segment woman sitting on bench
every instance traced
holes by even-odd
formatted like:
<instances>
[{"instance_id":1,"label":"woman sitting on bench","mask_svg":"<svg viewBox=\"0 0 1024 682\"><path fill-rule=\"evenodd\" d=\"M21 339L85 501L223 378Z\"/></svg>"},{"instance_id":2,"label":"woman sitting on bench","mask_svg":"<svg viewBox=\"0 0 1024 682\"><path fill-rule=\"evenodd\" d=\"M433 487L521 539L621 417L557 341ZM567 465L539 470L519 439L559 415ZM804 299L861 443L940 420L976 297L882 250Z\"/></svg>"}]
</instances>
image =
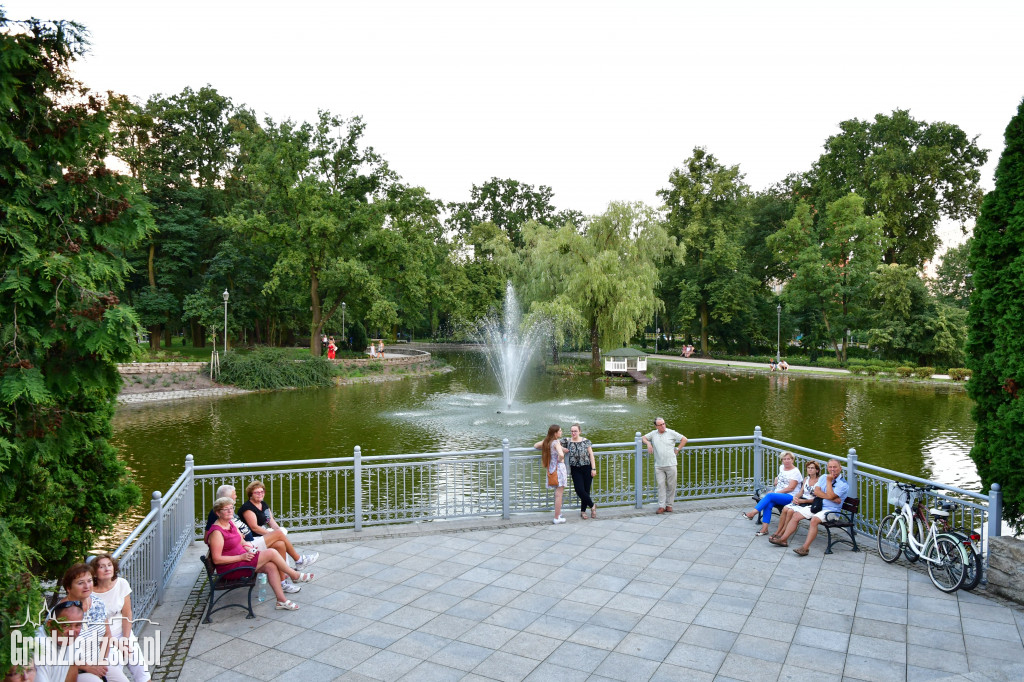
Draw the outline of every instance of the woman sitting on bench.
<instances>
[{"instance_id":1,"label":"woman sitting on bench","mask_svg":"<svg viewBox=\"0 0 1024 682\"><path fill-rule=\"evenodd\" d=\"M792 491L796 491L802 480L803 476L794 464L795 458L791 452L784 452L781 457L782 463L774 483L774 490L759 501L754 511L742 513L750 521L760 514L762 526L755 536L767 535L773 512L775 506L781 506L786 505L793 501Z\"/></svg>"},{"instance_id":2,"label":"woman sitting on bench","mask_svg":"<svg viewBox=\"0 0 1024 682\"><path fill-rule=\"evenodd\" d=\"M811 460L805 464L805 477L799 495L795 496L793 501L781 510L778 529L772 537L777 538L788 524L792 514L797 513L803 518L809 518L809 508L815 497L813 490L819 479L821 471L821 465L816 461Z\"/></svg>"},{"instance_id":3,"label":"woman sitting on bench","mask_svg":"<svg viewBox=\"0 0 1024 682\"><path fill-rule=\"evenodd\" d=\"M233 569L243 567L253 567L267 575L269 584L277 598L276 609L283 610L297 610L299 606L286 598L281 585L282 576L287 575L295 582L308 582L313 580L313 573L300 573L288 567L284 558L277 551L259 551L251 544L245 543L233 521L234 513L234 500L228 497L217 498L213 506L217 519L207 531L205 539L210 548L210 555L217 573L224 573Z\"/></svg>"}]
</instances>

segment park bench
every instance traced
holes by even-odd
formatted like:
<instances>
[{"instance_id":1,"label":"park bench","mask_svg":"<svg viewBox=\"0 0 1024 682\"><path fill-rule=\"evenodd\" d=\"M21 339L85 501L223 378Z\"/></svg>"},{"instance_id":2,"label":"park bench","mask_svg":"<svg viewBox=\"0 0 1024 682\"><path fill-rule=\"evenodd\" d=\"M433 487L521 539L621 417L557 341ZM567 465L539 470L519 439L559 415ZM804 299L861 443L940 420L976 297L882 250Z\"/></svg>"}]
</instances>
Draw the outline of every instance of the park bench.
<instances>
[{"instance_id":1,"label":"park bench","mask_svg":"<svg viewBox=\"0 0 1024 682\"><path fill-rule=\"evenodd\" d=\"M851 544L853 551L859 551L856 539L855 517L859 510L859 498L848 498L844 502L839 512L833 512L828 515L829 520L825 521L820 524L827 532L828 545L825 554L831 554L833 545L840 543ZM833 539L833 530L837 531Z\"/></svg>"},{"instance_id":2,"label":"park bench","mask_svg":"<svg viewBox=\"0 0 1024 682\"><path fill-rule=\"evenodd\" d=\"M203 623L210 623L212 613L229 607L240 607L248 610L247 619L255 618L252 608L252 591L256 584L256 568L249 566L235 568L220 574L215 572L215 567L211 555L208 553L200 559L206 569L210 590L209 601ZM214 609L215 603L221 599L231 590L247 588L247 603L228 603Z\"/></svg>"}]
</instances>

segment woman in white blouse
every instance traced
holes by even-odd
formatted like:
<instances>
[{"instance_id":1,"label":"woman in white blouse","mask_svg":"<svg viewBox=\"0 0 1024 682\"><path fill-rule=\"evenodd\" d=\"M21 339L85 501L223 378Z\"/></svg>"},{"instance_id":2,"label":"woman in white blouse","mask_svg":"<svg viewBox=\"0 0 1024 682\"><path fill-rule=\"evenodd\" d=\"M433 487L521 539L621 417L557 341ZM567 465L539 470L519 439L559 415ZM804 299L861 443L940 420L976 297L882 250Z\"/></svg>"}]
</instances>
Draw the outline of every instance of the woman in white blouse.
<instances>
[{"instance_id":1,"label":"woman in white blouse","mask_svg":"<svg viewBox=\"0 0 1024 682\"><path fill-rule=\"evenodd\" d=\"M760 500L753 511L743 513L744 517L751 520L760 514L762 525L761 529L755 535L760 536L767 535L773 512L775 506L784 506L790 504L793 500L793 493L802 481L803 476L795 464L795 456L790 452L784 452L781 458L782 462L778 475L775 480L773 492L766 495Z\"/></svg>"}]
</instances>

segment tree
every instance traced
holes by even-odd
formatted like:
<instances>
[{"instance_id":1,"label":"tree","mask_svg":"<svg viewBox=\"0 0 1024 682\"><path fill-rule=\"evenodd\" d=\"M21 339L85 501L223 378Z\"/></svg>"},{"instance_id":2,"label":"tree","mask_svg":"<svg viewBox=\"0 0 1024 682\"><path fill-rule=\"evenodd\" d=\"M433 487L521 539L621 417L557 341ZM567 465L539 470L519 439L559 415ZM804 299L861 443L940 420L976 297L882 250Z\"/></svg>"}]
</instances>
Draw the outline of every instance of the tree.
<instances>
[{"instance_id":1,"label":"tree","mask_svg":"<svg viewBox=\"0 0 1024 682\"><path fill-rule=\"evenodd\" d=\"M936 228L942 216L964 224L977 215L982 195L979 169L987 160L987 151L976 147L976 137L970 138L956 125L943 122L927 123L913 119L907 110L895 110L891 115L877 114L872 122L853 119L840 123L841 133L826 139L825 151L812 168L810 180L813 189L815 206L822 207L853 191L865 199L864 211L867 216L881 216L884 220L884 234L890 240L884 256L885 263L896 263L920 267L933 257L940 243Z\"/></svg>"},{"instance_id":2,"label":"tree","mask_svg":"<svg viewBox=\"0 0 1024 682\"><path fill-rule=\"evenodd\" d=\"M151 349L158 350L161 334L169 344L172 330L179 326L184 298L204 286L207 266L225 236L225 231L213 221L227 210L227 199L224 187L225 174L231 155L230 119L234 111L233 103L210 86L195 91L189 88L171 96L155 95L142 108L121 98L116 101L117 155L125 160L145 186L158 228L141 250L131 255L138 274L129 285L132 303L150 334ZM193 325L189 333L196 345L202 345L204 336L199 326ZM217 282L220 291L231 286L231 279Z\"/></svg>"},{"instance_id":3,"label":"tree","mask_svg":"<svg viewBox=\"0 0 1024 682\"><path fill-rule=\"evenodd\" d=\"M469 234L473 226L488 221L505 232L515 249L521 249L525 244L521 226L532 220L542 224L558 227L567 222L582 224L583 215L577 211L556 211L552 203L554 192L550 187L543 185L536 188L532 185L514 180L493 177L481 186L473 185L469 202L454 202L448 206L451 213L449 221L450 228L463 234Z\"/></svg>"},{"instance_id":4,"label":"tree","mask_svg":"<svg viewBox=\"0 0 1024 682\"><path fill-rule=\"evenodd\" d=\"M134 182L108 169L103 161L110 153L110 125L105 103L70 78L70 63L85 50L84 31L74 23L10 22L0 9L0 188L0 520L0 564L0 619L4 633L25 617L25 609L39 604L40 593L33 574L53 578L84 555L98 537L141 498L109 441L120 378L115 363L131 358L138 323L132 311L117 296L129 267L120 253L146 237L152 228L151 218ZM8 667L11 647L0 645L0 670Z\"/></svg>"},{"instance_id":5,"label":"tree","mask_svg":"<svg viewBox=\"0 0 1024 682\"><path fill-rule=\"evenodd\" d=\"M270 279L263 288L269 294L294 281L304 284L311 313L309 327L311 353L319 356L322 329L345 301L355 313L353 302L362 304L366 320L375 326L394 324L394 306L380 295L382 276L371 271L361 256L365 232L381 228L386 215L385 189L394 176L372 148L359 146L365 126L359 117L346 120L321 111L315 124L275 123L268 118L261 127L251 113L235 117L235 134L239 149L239 162L230 181L239 187L239 197L231 213L220 222L245 237L273 247L275 259Z\"/></svg>"},{"instance_id":6,"label":"tree","mask_svg":"<svg viewBox=\"0 0 1024 682\"><path fill-rule=\"evenodd\" d=\"M1018 531L1024 530L1024 394L1024 336L1021 332L1024 313L1021 303L1024 299L1024 103L1023 99L1005 131L1005 146L995 173L995 189L985 197L975 229L970 254L970 265L975 287L969 309L968 366L973 372L967 390L975 403L973 412L977 427L971 454L986 490L994 483L1000 483L1004 498L1004 518Z\"/></svg>"},{"instance_id":7,"label":"tree","mask_svg":"<svg viewBox=\"0 0 1024 682\"><path fill-rule=\"evenodd\" d=\"M699 321L702 355L710 353L708 339L712 323L728 324L736 314L753 309L753 294L757 284L744 260L743 240L750 223L748 205L742 201L748 190L738 166L725 167L703 148L697 146L683 168L674 169L669 178L670 187L658 191L668 209L668 232L685 252L686 259L668 263L662 273L663 286L679 301L670 319L687 326L693 318Z\"/></svg>"},{"instance_id":8,"label":"tree","mask_svg":"<svg viewBox=\"0 0 1024 682\"><path fill-rule=\"evenodd\" d=\"M884 243L881 218L864 216L864 201L857 194L850 194L828 205L822 216L815 222L814 209L805 200L798 203L793 218L786 222L784 229L768 237L768 244L789 267L792 273L781 294L787 309L796 314L811 313L810 326L821 325L821 333L834 350L838 361L846 362L846 328L855 328L863 321L868 309L872 273L879 263ZM814 328L806 329L812 340L819 335Z\"/></svg>"},{"instance_id":9,"label":"tree","mask_svg":"<svg viewBox=\"0 0 1024 682\"><path fill-rule=\"evenodd\" d=\"M643 204L612 202L604 213L592 219L582 234L569 222L538 243L537 250L564 254L554 270L546 273L549 277L564 278L564 286L555 299L556 306L574 309L585 322L591 344L592 364L596 370L600 365L600 347L615 348L626 342L652 317L662 304L656 296L659 263L673 254L674 242L667 234L656 212Z\"/></svg>"},{"instance_id":10,"label":"tree","mask_svg":"<svg viewBox=\"0 0 1024 682\"><path fill-rule=\"evenodd\" d=\"M969 308L973 285L969 262L969 256L972 242L970 238L961 245L949 248L942 256L936 270L936 276L932 283L932 290L938 300L947 305L965 310Z\"/></svg>"}]
</instances>

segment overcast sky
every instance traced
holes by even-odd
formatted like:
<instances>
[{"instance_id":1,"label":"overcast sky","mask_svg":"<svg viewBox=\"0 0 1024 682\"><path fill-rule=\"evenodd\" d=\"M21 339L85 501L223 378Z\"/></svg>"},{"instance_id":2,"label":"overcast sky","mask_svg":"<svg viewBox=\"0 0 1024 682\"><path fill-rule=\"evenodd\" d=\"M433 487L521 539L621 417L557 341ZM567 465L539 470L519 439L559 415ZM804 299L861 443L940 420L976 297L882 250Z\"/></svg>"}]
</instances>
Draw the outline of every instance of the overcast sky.
<instances>
[{"instance_id":1,"label":"overcast sky","mask_svg":"<svg viewBox=\"0 0 1024 682\"><path fill-rule=\"evenodd\" d=\"M1024 1L931 1L689 2L430 1L281 2L206 0L0 0L10 18L73 19L91 31L92 51L77 67L78 77L97 91L114 90L140 99L209 84L235 101L277 119L311 120L319 107L343 116L361 115L368 126L365 138L405 180L446 201L466 200L471 186L497 176L553 188L556 206L599 214L611 200L639 200L658 206L657 192L697 145L705 146L725 164L739 164L753 189L765 188L792 172L807 170L840 121L908 108L917 120L954 122L991 152L982 183L990 190L1006 127L1024 93ZM947 225L943 233L951 242L963 240L958 230Z\"/></svg>"}]
</instances>

